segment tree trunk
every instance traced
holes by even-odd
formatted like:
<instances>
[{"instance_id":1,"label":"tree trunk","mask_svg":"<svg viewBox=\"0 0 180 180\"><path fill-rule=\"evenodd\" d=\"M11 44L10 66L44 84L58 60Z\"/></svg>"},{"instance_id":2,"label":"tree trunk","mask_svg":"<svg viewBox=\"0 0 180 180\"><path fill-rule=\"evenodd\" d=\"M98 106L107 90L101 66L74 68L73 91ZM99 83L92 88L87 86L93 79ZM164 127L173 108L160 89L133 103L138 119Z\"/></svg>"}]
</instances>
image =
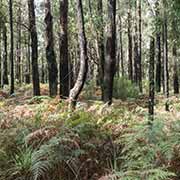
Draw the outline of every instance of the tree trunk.
<instances>
[{"instance_id":1,"label":"tree trunk","mask_svg":"<svg viewBox=\"0 0 180 180\"><path fill-rule=\"evenodd\" d=\"M17 57L16 62L16 79L19 81L17 82L21 84L22 79L21 81L21 6L20 8L21 4L19 4L18 12L17 23L17 35L16 50L16 59Z\"/></svg>"},{"instance_id":2,"label":"tree trunk","mask_svg":"<svg viewBox=\"0 0 180 180\"><path fill-rule=\"evenodd\" d=\"M154 65L155 49L155 41L153 37L151 37L150 46L150 54L149 69L149 120L152 121L154 117L153 118L154 114L154 94L155 96L154 88L155 90L154 85L155 87L154 78Z\"/></svg>"},{"instance_id":3,"label":"tree trunk","mask_svg":"<svg viewBox=\"0 0 180 180\"><path fill-rule=\"evenodd\" d=\"M142 0L139 0L139 9L138 7L139 11L139 52L138 56L139 58L138 63L139 61L138 66L139 66L138 69L139 73L138 74L138 80L140 92L142 93L143 89L142 88L142 16L141 18L142 14L141 16L142 6L141 8L142 4Z\"/></svg>"},{"instance_id":4,"label":"tree trunk","mask_svg":"<svg viewBox=\"0 0 180 180\"><path fill-rule=\"evenodd\" d=\"M174 94L179 94L179 84L178 69L178 63L177 52L176 43L175 41L173 48L173 54L174 62L174 66L173 71L174 69L173 74L174 72L173 76L173 80Z\"/></svg>"},{"instance_id":5,"label":"tree trunk","mask_svg":"<svg viewBox=\"0 0 180 180\"><path fill-rule=\"evenodd\" d=\"M12 0L9 0L9 16L10 20L9 18L10 24L10 75L11 79L10 84L10 94L12 95L14 92L14 35L13 30L14 32L13 25L13 4Z\"/></svg>"},{"instance_id":6,"label":"tree trunk","mask_svg":"<svg viewBox=\"0 0 180 180\"><path fill-rule=\"evenodd\" d=\"M80 52L80 67L78 76L75 84L73 88L74 89L71 89L69 97L70 101L70 104L71 108L75 108L76 103L79 95L84 85L87 74L88 66L87 46L86 38L85 34L84 21L83 11L82 2L81 0L77 0L77 20L79 32L79 36Z\"/></svg>"},{"instance_id":7,"label":"tree trunk","mask_svg":"<svg viewBox=\"0 0 180 180\"><path fill-rule=\"evenodd\" d=\"M45 0L45 15L46 33L46 55L48 66L49 85L49 92L51 97L56 96L57 94L57 88L58 82L57 78L58 72L56 58L54 50L54 45L53 28L53 20L51 12L51 7L50 0Z\"/></svg>"},{"instance_id":8,"label":"tree trunk","mask_svg":"<svg viewBox=\"0 0 180 180\"><path fill-rule=\"evenodd\" d=\"M168 40L167 24L167 17L166 10L164 10L164 15L163 30L163 37L164 35L163 41L164 45L163 43L163 53L164 63L163 61L164 67L164 79L165 95L166 99L165 108L166 111L169 111L169 99L168 101L169 95L169 77L168 62L168 43L167 38Z\"/></svg>"},{"instance_id":9,"label":"tree trunk","mask_svg":"<svg viewBox=\"0 0 180 180\"><path fill-rule=\"evenodd\" d=\"M156 25L156 32L157 30L156 35L156 92L160 92L161 90L161 35L160 31L158 27L158 25ZM156 18L159 18L159 1L157 1L156 6Z\"/></svg>"},{"instance_id":10,"label":"tree trunk","mask_svg":"<svg viewBox=\"0 0 180 180\"><path fill-rule=\"evenodd\" d=\"M132 54L132 47L133 49L132 44L132 25L131 27L132 22L131 7L131 0L128 1L128 7L129 5L128 10L128 74L129 80L133 81L133 69Z\"/></svg>"},{"instance_id":11,"label":"tree trunk","mask_svg":"<svg viewBox=\"0 0 180 180\"><path fill-rule=\"evenodd\" d=\"M60 97L63 98L67 98L69 95L69 89L70 91L69 82L69 66L68 49L68 0L60 0L60 45L59 43L60 47Z\"/></svg>"},{"instance_id":12,"label":"tree trunk","mask_svg":"<svg viewBox=\"0 0 180 180\"><path fill-rule=\"evenodd\" d=\"M104 102L109 104L109 106L112 102L113 88L113 82L115 73L116 63L116 0L108 0L108 10L107 27L107 31L106 50L106 54L104 66Z\"/></svg>"},{"instance_id":13,"label":"tree trunk","mask_svg":"<svg viewBox=\"0 0 180 180\"><path fill-rule=\"evenodd\" d=\"M100 77L99 76L100 80L100 84L102 93L102 97L101 97L103 101L104 93L104 85L103 81L104 75L104 64L105 60L104 49L104 35L103 18L103 4L102 0L99 0L97 1L98 5L97 3L98 15L99 18L98 29L99 34L98 39L98 44L99 60L98 69Z\"/></svg>"},{"instance_id":14,"label":"tree trunk","mask_svg":"<svg viewBox=\"0 0 180 180\"><path fill-rule=\"evenodd\" d=\"M38 43L36 27L35 13L34 4L34 0L28 0L29 17L29 27L31 38L31 55L32 71L33 88L33 95L35 96L39 96L40 94L40 87L39 78L38 61Z\"/></svg>"},{"instance_id":15,"label":"tree trunk","mask_svg":"<svg viewBox=\"0 0 180 180\"><path fill-rule=\"evenodd\" d=\"M3 63L3 84L6 85L4 84L8 85L9 84L8 79L8 70L7 55L7 29L5 24L4 23L3 32L3 42L4 48Z\"/></svg>"}]
</instances>

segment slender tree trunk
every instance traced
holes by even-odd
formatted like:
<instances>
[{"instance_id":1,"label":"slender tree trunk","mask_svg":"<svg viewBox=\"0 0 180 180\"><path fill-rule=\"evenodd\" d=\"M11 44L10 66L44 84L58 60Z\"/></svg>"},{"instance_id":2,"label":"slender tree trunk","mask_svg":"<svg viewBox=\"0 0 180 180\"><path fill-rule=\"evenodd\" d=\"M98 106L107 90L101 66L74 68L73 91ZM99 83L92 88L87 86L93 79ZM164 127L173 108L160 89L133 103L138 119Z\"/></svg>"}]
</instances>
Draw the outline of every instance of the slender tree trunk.
<instances>
[{"instance_id":1,"label":"slender tree trunk","mask_svg":"<svg viewBox=\"0 0 180 180\"><path fill-rule=\"evenodd\" d=\"M132 47L133 49L132 42L132 25L131 27L132 21L131 6L131 0L128 1L128 7L129 5L128 10L128 74L129 80L133 81L133 67L132 52Z\"/></svg>"},{"instance_id":2,"label":"slender tree trunk","mask_svg":"<svg viewBox=\"0 0 180 180\"><path fill-rule=\"evenodd\" d=\"M104 49L104 37L103 20L103 4L102 0L99 0L97 1L98 5L97 3L98 15L100 23L99 21L98 26L99 24L98 29L99 35L98 40L98 44L99 58L99 62L98 69L100 77L100 82L102 94L102 99L103 101L104 93L104 85L103 81L104 75L104 64L105 60Z\"/></svg>"},{"instance_id":3,"label":"slender tree trunk","mask_svg":"<svg viewBox=\"0 0 180 180\"><path fill-rule=\"evenodd\" d=\"M46 55L48 66L49 85L49 90L50 96L56 96L57 94L57 88L58 82L57 78L58 72L56 58L54 50L54 45L53 28L53 20L51 12L51 7L50 0L45 0L45 15L46 33Z\"/></svg>"},{"instance_id":4,"label":"slender tree trunk","mask_svg":"<svg viewBox=\"0 0 180 180\"><path fill-rule=\"evenodd\" d=\"M40 87L39 78L38 61L38 41L36 27L35 13L34 4L34 0L28 0L29 17L29 27L31 38L31 55L32 71L33 88L33 95L35 96L39 96L40 94Z\"/></svg>"},{"instance_id":5,"label":"slender tree trunk","mask_svg":"<svg viewBox=\"0 0 180 180\"><path fill-rule=\"evenodd\" d=\"M124 59L123 46L122 31L122 20L120 16L119 15L119 19L120 23L119 21L120 25L119 23L120 29L120 56L121 68L121 72L123 78L125 73L124 70Z\"/></svg>"},{"instance_id":6,"label":"slender tree trunk","mask_svg":"<svg viewBox=\"0 0 180 180\"><path fill-rule=\"evenodd\" d=\"M167 25L167 14L165 9L164 12L164 17L163 28L164 34L163 32L164 38L163 50L164 66L164 78L165 94L166 99L165 110L168 111L169 111L169 99L168 101L169 95L169 77L168 62L168 40L167 42L168 38Z\"/></svg>"},{"instance_id":7,"label":"slender tree trunk","mask_svg":"<svg viewBox=\"0 0 180 180\"><path fill-rule=\"evenodd\" d=\"M110 104L112 103L113 87L113 82L115 73L116 63L116 0L108 0L108 10L107 27L107 31L106 50L106 54L104 68L104 102Z\"/></svg>"},{"instance_id":8,"label":"slender tree trunk","mask_svg":"<svg viewBox=\"0 0 180 180\"><path fill-rule=\"evenodd\" d=\"M150 46L150 54L149 69L149 120L152 121L154 117L154 103L155 89L154 74L154 66L155 50L155 41L153 37L151 37ZM151 122L150 123L151 125Z\"/></svg>"},{"instance_id":9,"label":"slender tree trunk","mask_svg":"<svg viewBox=\"0 0 180 180\"><path fill-rule=\"evenodd\" d=\"M0 24L0 88L3 87L3 64L2 51L2 34L1 21Z\"/></svg>"},{"instance_id":10,"label":"slender tree trunk","mask_svg":"<svg viewBox=\"0 0 180 180\"><path fill-rule=\"evenodd\" d=\"M11 0L9 0L9 16L10 20L9 18L10 24L10 75L11 79L10 84L10 94L12 95L14 92L14 40L13 25L13 1Z\"/></svg>"},{"instance_id":11,"label":"slender tree trunk","mask_svg":"<svg viewBox=\"0 0 180 180\"><path fill-rule=\"evenodd\" d=\"M69 95L69 89L70 91L69 82L69 65L68 48L68 0L60 0L60 97L63 98L67 98Z\"/></svg>"},{"instance_id":12,"label":"slender tree trunk","mask_svg":"<svg viewBox=\"0 0 180 180\"><path fill-rule=\"evenodd\" d=\"M8 77L8 70L7 55L7 29L5 24L4 23L3 32L3 42L4 48L3 63L3 83L4 85L8 85L9 84Z\"/></svg>"},{"instance_id":13,"label":"slender tree trunk","mask_svg":"<svg viewBox=\"0 0 180 180\"><path fill-rule=\"evenodd\" d=\"M138 76L138 80L140 92L144 91L143 90L142 85L142 16L141 18L142 14L141 16L142 12L141 13L142 9L142 6L141 8L142 4L142 0L139 0L139 9L138 7L139 11L139 52L138 56L139 58L138 63L139 61L138 66L139 64L138 71L139 71Z\"/></svg>"},{"instance_id":14,"label":"slender tree trunk","mask_svg":"<svg viewBox=\"0 0 180 180\"><path fill-rule=\"evenodd\" d=\"M174 94L179 94L179 84L178 69L178 63L177 52L176 43L175 41L173 48L173 54L174 62L174 66L173 71L174 69L173 74L173 80Z\"/></svg>"},{"instance_id":15,"label":"slender tree trunk","mask_svg":"<svg viewBox=\"0 0 180 180\"><path fill-rule=\"evenodd\" d=\"M158 25L156 25L156 32L157 30L156 35L156 91L159 92L161 91L161 33L158 27ZM159 18L159 1L157 1L156 6L156 17Z\"/></svg>"},{"instance_id":16,"label":"slender tree trunk","mask_svg":"<svg viewBox=\"0 0 180 180\"><path fill-rule=\"evenodd\" d=\"M21 6L20 8L21 4L19 4L18 12L17 23L17 37L16 52L16 59L17 57L16 62L16 79L19 81L17 82L21 84L22 79L21 81Z\"/></svg>"},{"instance_id":17,"label":"slender tree trunk","mask_svg":"<svg viewBox=\"0 0 180 180\"><path fill-rule=\"evenodd\" d=\"M79 36L80 52L80 68L78 76L75 84L73 88L74 89L71 89L69 97L70 101L70 104L71 108L75 108L76 103L79 95L84 85L87 74L88 68L88 64L87 47L86 37L85 35L84 20L83 11L82 2L81 0L77 0L77 20L79 32Z\"/></svg>"},{"instance_id":18,"label":"slender tree trunk","mask_svg":"<svg viewBox=\"0 0 180 180\"><path fill-rule=\"evenodd\" d=\"M30 77L31 68L30 63L31 65L30 58L30 36L28 32L28 35L26 39L26 44L25 42L26 46L26 60L25 75L25 82L26 84L30 84L31 75Z\"/></svg>"}]
</instances>

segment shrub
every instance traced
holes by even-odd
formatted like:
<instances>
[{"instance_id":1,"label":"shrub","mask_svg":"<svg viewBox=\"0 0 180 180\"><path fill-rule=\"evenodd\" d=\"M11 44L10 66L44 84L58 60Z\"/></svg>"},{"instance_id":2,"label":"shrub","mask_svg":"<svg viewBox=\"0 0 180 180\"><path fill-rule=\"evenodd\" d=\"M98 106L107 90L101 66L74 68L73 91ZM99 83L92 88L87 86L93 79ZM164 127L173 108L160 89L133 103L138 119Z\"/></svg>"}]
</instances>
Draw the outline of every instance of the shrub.
<instances>
[{"instance_id":1,"label":"shrub","mask_svg":"<svg viewBox=\"0 0 180 180\"><path fill-rule=\"evenodd\" d=\"M138 86L137 88L134 84L133 85L131 81L126 78L122 77L116 77L114 80L113 93L113 97L119 99L126 100L128 98L137 98L139 94Z\"/></svg>"}]
</instances>

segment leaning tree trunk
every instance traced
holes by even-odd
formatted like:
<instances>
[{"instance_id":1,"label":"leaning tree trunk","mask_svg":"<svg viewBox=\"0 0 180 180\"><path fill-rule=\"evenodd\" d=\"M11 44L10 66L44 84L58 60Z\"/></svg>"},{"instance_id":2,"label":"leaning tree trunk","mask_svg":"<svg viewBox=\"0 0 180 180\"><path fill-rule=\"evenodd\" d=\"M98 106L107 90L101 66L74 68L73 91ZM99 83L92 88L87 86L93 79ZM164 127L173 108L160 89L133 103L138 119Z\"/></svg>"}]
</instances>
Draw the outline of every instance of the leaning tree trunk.
<instances>
[{"instance_id":1,"label":"leaning tree trunk","mask_svg":"<svg viewBox=\"0 0 180 180\"><path fill-rule=\"evenodd\" d=\"M154 85L155 87L154 76L154 65L155 49L155 41L153 37L151 37L150 46L150 54L149 69L149 120L152 121L154 117L153 118L154 114L154 97L155 93L154 88L155 90Z\"/></svg>"},{"instance_id":2,"label":"leaning tree trunk","mask_svg":"<svg viewBox=\"0 0 180 180\"><path fill-rule=\"evenodd\" d=\"M40 87L39 78L38 61L38 43L36 27L35 13L34 4L34 0L28 0L29 19L29 27L31 38L31 55L32 71L33 88L33 95L35 96L39 96L40 94Z\"/></svg>"},{"instance_id":3,"label":"leaning tree trunk","mask_svg":"<svg viewBox=\"0 0 180 180\"><path fill-rule=\"evenodd\" d=\"M175 41L173 48L173 54L174 62L174 66L173 70L174 68L173 80L174 94L179 94L179 84L178 69L178 65L177 50L176 43Z\"/></svg>"},{"instance_id":4,"label":"leaning tree trunk","mask_svg":"<svg viewBox=\"0 0 180 180\"><path fill-rule=\"evenodd\" d=\"M133 81L133 69L132 54L132 25L131 27L132 22L131 7L131 0L128 1L128 7L129 5L128 10L128 76L129 80Z\"/></svg>"},{"instance_id":5,"label":"leaning tree trunk","mask_svg":"<svg viewBox=\"0 0 180 180\"><path fill-rule=\"evenodd\" d=\"M70 104L71 108L75 108L76 103L79 95L84 85L87 74L88 68L88 64L87 47L86 37L85 35L84 20L83 11L82 2L81 0L77 0L77 20L79 32L78 37L79 35L80 53L80 67L78 76L75 84L73 88L74 89L71 89L69 97L70 101Z\"/></svg>"},{"instance_id":6,"label":"leaning tree trunk","mask_svg":"<svg viewBox=\"0 0 180 180\"><path fill-rule=\"evenodd\" d=\"M106 50L106 54L104 68L104 97L103 101L106 103L110 104L112 103L113 87L113 82L115 73L116 61L116 22L116 0L108 0L108 10L107 27L107 31Z\"/></svg>"},{"instance_id":7,"label":"leaning tree trunk","mask_svg":"<svg viewBox=\"0 0 180 180\"><path fill-rule=\"evenodd\" d=\"M5 24L4 23L3 32L3 45L4 47L3 52L4 50L3 59L3 84L6 85L8 84L8 70L7 55L7 29Z\"/></svg>"},{"instance_id":8,"label":"leaning tree trunk","mask_svg":"<svg viewBox=\"0 0 180 180\"><path fill-rule=\"evenodd\" d=\"M45 0L45 15L46 33L46 55L48 66L49 85L49 92L51 97L56 96L57 94L57 88L58 82L57 78L58 72L56 58L54 50L54 45L53 28L53 20L51 12L51 7L50 0Z\"/></svg>"},{"instance_id":9,"label":"leaning tree trunk","mask_svg":"<svg viewBox=\"0 0 180 180\"><path fill-rule=\"evenodd\" d=\"M11 79L10 84L10 94L12 95L14 92L14 40L13 25L13 4L12 0L9 0L9 16L10 20L9 18L10 22L10 75Z\"/></svg>"},{"instance_id":10,"label":"leaning tree trunk","mask_svg":"<svg viewBox=\"0 0 180 180\"><path fill-rule=\"evenodd\" d=\"M67 98L69 95L69 89L70 91L69 82L69 65L68 48L68 0L60 0L60 45L60 69L60 97L63 98Z\"/></svg>"}]
</instances>

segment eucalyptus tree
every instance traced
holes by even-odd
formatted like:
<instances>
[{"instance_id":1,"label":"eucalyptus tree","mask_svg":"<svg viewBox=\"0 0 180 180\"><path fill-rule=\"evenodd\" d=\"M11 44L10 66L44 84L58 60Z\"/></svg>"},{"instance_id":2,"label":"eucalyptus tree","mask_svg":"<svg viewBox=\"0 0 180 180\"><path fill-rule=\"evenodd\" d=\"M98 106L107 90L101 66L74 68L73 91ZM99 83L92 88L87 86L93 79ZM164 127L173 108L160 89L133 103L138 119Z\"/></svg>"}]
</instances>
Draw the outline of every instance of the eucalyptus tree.
<instances>
[{"instance_id":1,"label":"eucalyptus tree","mask_svg":"<svg viewBox=\"0 0 180 180\"><path fill-rule=\"evenodd\" d=\"M45 19L46 29L46 55L48 66L49 86L49 90L50 96L56 96L57 94L57 87L58 83L57 76L58 72L56 58L54 48L54 44L53 27L53 19L51 11L51 5L50 0L45 0Z\"/></svg>"},{"instance_id":2,"label":"eucalyptus tree","mask_svg":"<svg viewBox=\"0 0 180 180\"><path fill-rule=\"evenodd\" d=\"M60 0L60 40L59 44L60 50L60 86L60 94L61 98L67 98L69 95L69 89L70 91L69 82L69 67L68 44L68 0Z\"/></svg>"},{"instance_id":3,"label":"eucalyptus tree","mask_svg":"<svg viewBox=\"0 0 180 180\"><path fill-rule=\"evenodd\" d=\"M112 102L113 88L113 84L116 66L116 0L109 0L107 1L108 13L107 19L106 36L106 49L104 68L104 94L103 101L106 103L111 104Z\"/></svg>"},{"instance_id":4,"label":"eucalyptus tree","mask_svg":"<svg viewBox=\"0 0 180 180\"><path fill-rule=\"evenodd\" d=\"M34 0L28 0L28 4L29 18L29 29L31 37L31 54L32 70L33 89L33 95L36 96L40 95L40 87L39 78L38 61L38 41L36 28L36 24L35 9Z\"/></svg>"},{"instance_id":5,"label":"eucalyptus tree","mask_svg":"<svg viewBox=\"0 0 180 180\"><path fill-rule=\"evenodd\" d=\"M79 43L80 51L80 64L79 73L77 79L73 88L71 89L69 97L70 102L70 106L71 108L75 108L75 107L78 97L82 90L86 79L88 68L88 64L87 47L87 43L85 31L84 22L84 16L83 11L82 0L76 0L77 12L77 18L78 34Z\"/></svg>"}]
</instances>

